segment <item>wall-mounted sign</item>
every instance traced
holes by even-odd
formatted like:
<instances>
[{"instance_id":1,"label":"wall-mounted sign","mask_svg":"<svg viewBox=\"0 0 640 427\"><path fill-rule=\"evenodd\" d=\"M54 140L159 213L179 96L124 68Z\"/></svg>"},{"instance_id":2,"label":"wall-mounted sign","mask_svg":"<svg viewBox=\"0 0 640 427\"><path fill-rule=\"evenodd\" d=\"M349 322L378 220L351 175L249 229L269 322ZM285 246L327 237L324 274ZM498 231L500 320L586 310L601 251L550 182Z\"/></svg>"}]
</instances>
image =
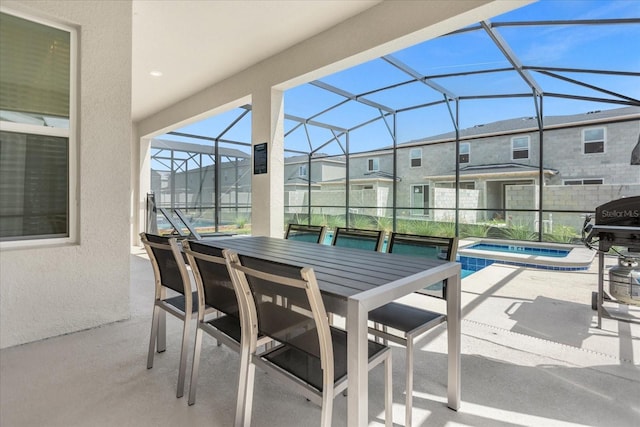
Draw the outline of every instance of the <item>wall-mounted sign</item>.
<instances>
[{"instance_id":1,"label":"wall-mounted sign","mask_svg":"<svg viewBox=\"0 0 640 427\"><path fill-rule=\"evenodd\" d=\"M267 143L263 143L254 145L254 151L253 155L254 165L254 174L263 174L267 173Z\"/></svg>"}]
</instances>

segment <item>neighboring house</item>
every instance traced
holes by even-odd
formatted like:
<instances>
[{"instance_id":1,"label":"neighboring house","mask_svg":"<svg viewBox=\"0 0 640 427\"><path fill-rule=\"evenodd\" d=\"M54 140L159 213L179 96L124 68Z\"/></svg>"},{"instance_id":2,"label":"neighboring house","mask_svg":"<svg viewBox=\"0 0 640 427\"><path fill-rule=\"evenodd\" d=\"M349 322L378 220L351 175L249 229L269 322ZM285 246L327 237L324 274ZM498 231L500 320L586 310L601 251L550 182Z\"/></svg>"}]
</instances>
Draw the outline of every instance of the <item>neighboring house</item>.
<instances>
[{"instance_id":1,"label":"neighboring house","mask_svg":"<svg viewBox=\"0 0 640 427\"><path fill-rule=\"evenodd\" d=\"M160 139L154 139L151 146L152 150L151 189L156 195L156 202L159 206L194 207L213 208L215 191L215 151L214 146L164 140ZM220 159L220 185L221 201L223 206L250 203L251 179L251 166L250 155L243 151L220 146L218 152Z\"/></svg>"},{"instance_id":2,"label":"neighboring house","mask_svg":"<svg viewBox=\"0 0 640 427\"><path fill-rule=\"evenodd\" d=\"M322 155L313 157L310 165L309 156L299 155L285 158L284 173L284 199L289 213L306 213L309 202L309 188L314 195L312 202L314 206L332 206L339 205L344 206L344 197L336 199L329 197L316 197L316 194L321 194L321 182L325 185L324 192L330 191L329 183L338 180L344 181L345 171L345 160L343 156L337 157L327 157Z\"/></svg>"},{"instance_id":3,"label":"neighboring house","mask_svg":"<svg viewBox=\"0 0 640 427\"><path fill-rule=\"evenodd\" d=\"M640 194L640 167L630 164L631 152L640 132L640 107L628 107L574 115L545 117L543 137L544 143L542 174L544 190L543 210L573 210L589 212L602 203L620 197ZM494 219L533 221L530 213L507 212L520 209L539 209L540 163L540 135L535 117L524 117L480 125L460 131L460 221L472 223ZM399 216L415 216L438 220L452 220L455 206L455 138L454 132L398 145L397 151L396 206ZM362 213L377 215L393 206L393 150L385 149L374 152L350 155L349 207ZM312 194L312 205L324 205L322 191L344 192L345 177L336 180L322 179L318 195ZM576 215L569 214L574 224ZM463 209L481 209L467 212Z\"/></svg>"},{"instance_id":4,"label":"neighboring house","mask_svg":"<svg viewBox=\"0 0 640 427\"><path fill-rule=\"evenodd\" d=\"M461 222L474 223L495 220L532 224L538 221L535 211L540 208L540 185L543 185L543 223L551 227L554 221L578 228L581 218L576 212L592 212L596 206L619 197L640 194L640 167L630 164L631 153L640 133L640 106L545 118L542 176L540 163L540 135L535 117L527 117L499 121L461 130L459 158L460 166L459 217ZM456 203L455 180L455 136L453 132L397 145L395 206L398 217L447 221L454 220ZM166 205L172 199L177 206L214 207L214 182L213 147L154 140L155 159L166 165L174 161L174 173L152 171L152 187L160 196L157 201ZM346 204L346 156L326 156L321 154L311 157L300 155L285 158L284 178L285 204L288 213L305 213L310 203L316 213L342 215ZM350 212L378 216L389 216L394 203L394 165L392 149L381 149L373 152L352 154L349 158L349 186L348 203ZM221 208L250 203L251 159L244 151L220 147L221 164L220 176ZM209 156L209 164L204 166L203 156Z\"/></svg>"}]
</instances>

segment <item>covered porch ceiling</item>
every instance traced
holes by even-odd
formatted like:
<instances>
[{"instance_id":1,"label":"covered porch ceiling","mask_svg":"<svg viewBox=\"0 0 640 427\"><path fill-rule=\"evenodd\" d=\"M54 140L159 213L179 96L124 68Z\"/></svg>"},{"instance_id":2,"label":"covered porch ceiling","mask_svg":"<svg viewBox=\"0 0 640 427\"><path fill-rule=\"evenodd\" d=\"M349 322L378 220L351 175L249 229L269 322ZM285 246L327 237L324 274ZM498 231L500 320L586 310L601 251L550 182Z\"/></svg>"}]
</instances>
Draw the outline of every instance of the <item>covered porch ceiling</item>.
<instances>
[{"instance_id":1,"label":"covered porch ceiling","mask_svg":"<svg viewBox=\"0 0 640 427\"><path fill-rule=\"evenodd\" d=\"M640 107L640 74L636 56L628 49L627 40L640 39L640 7L632 2L580 2L537 2L378 58L288 90L285 94L285 146L288 156L303 154L344 155L346 133L351 135L351 153L387 148L394 144L454 137L456 129L461 137L488 133L485 123L517 124L504 132L522 131L522 118L528 118L529 129L562 124L573 114L578 121L586 113L628 107ZM252 107L247 104L233 112L206 120L209 135L233 134L240 141L250 141L249 118L233 123L234 130L229 132L228 126ZM183 136L202 137L200 125L179 129ZM548 119L545 123L539 122L538 117Z\"/></svg>"}]
</instances>

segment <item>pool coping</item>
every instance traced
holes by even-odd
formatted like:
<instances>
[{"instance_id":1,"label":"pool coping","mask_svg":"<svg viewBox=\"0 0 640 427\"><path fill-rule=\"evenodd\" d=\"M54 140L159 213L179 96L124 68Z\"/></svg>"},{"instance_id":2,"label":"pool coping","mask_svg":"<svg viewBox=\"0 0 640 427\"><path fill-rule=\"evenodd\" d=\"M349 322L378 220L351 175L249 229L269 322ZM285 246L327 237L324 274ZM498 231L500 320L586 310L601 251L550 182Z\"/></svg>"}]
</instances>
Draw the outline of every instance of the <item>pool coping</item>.
<instances>
[{"instance_id":1,"label":"pool coping","mask_svg":"<svg viewBox=\"0 0 640 427\"><path fill-rule=\"evenodd\" d=\"M597 252L586 247L582 247L573 245L556 243L490 239L482 238L484 239L464 239L459 242L458 255L473 258L489 259L495 261L511 264L543 268L549 268L561 270L583 270L589 268ZM566 250L570 251L566 257L555 257L539 255L531 255L515 253L504 253L470 249L464 249L477 243L482 243L504 245L519 245L531 247L540 247Z\"/></svg>"}]
</instances>

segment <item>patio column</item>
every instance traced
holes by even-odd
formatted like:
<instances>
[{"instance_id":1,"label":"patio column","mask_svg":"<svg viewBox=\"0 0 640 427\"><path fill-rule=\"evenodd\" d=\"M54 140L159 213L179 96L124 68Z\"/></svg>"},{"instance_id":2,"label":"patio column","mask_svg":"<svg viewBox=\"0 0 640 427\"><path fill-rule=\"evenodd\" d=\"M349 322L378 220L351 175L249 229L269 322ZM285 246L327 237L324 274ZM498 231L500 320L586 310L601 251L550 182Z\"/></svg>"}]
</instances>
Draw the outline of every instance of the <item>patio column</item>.
<instances>
[{"instance_id":1,"label":"patio column","mask_svg":"<svg viewBox=\"0 0 640 427\"><path fill-rule=\"evenodd\" d=\"M284 117L283 92L269 87L260 88L252 94L252 147L252 166L251 193L252 215L251 219L253 235L262 235L274 237L282 237L284 233L283 218L284 214ZM267 172L255 174L254 163L255 146L267 142Z\"/></svg>"}]
</instances>

